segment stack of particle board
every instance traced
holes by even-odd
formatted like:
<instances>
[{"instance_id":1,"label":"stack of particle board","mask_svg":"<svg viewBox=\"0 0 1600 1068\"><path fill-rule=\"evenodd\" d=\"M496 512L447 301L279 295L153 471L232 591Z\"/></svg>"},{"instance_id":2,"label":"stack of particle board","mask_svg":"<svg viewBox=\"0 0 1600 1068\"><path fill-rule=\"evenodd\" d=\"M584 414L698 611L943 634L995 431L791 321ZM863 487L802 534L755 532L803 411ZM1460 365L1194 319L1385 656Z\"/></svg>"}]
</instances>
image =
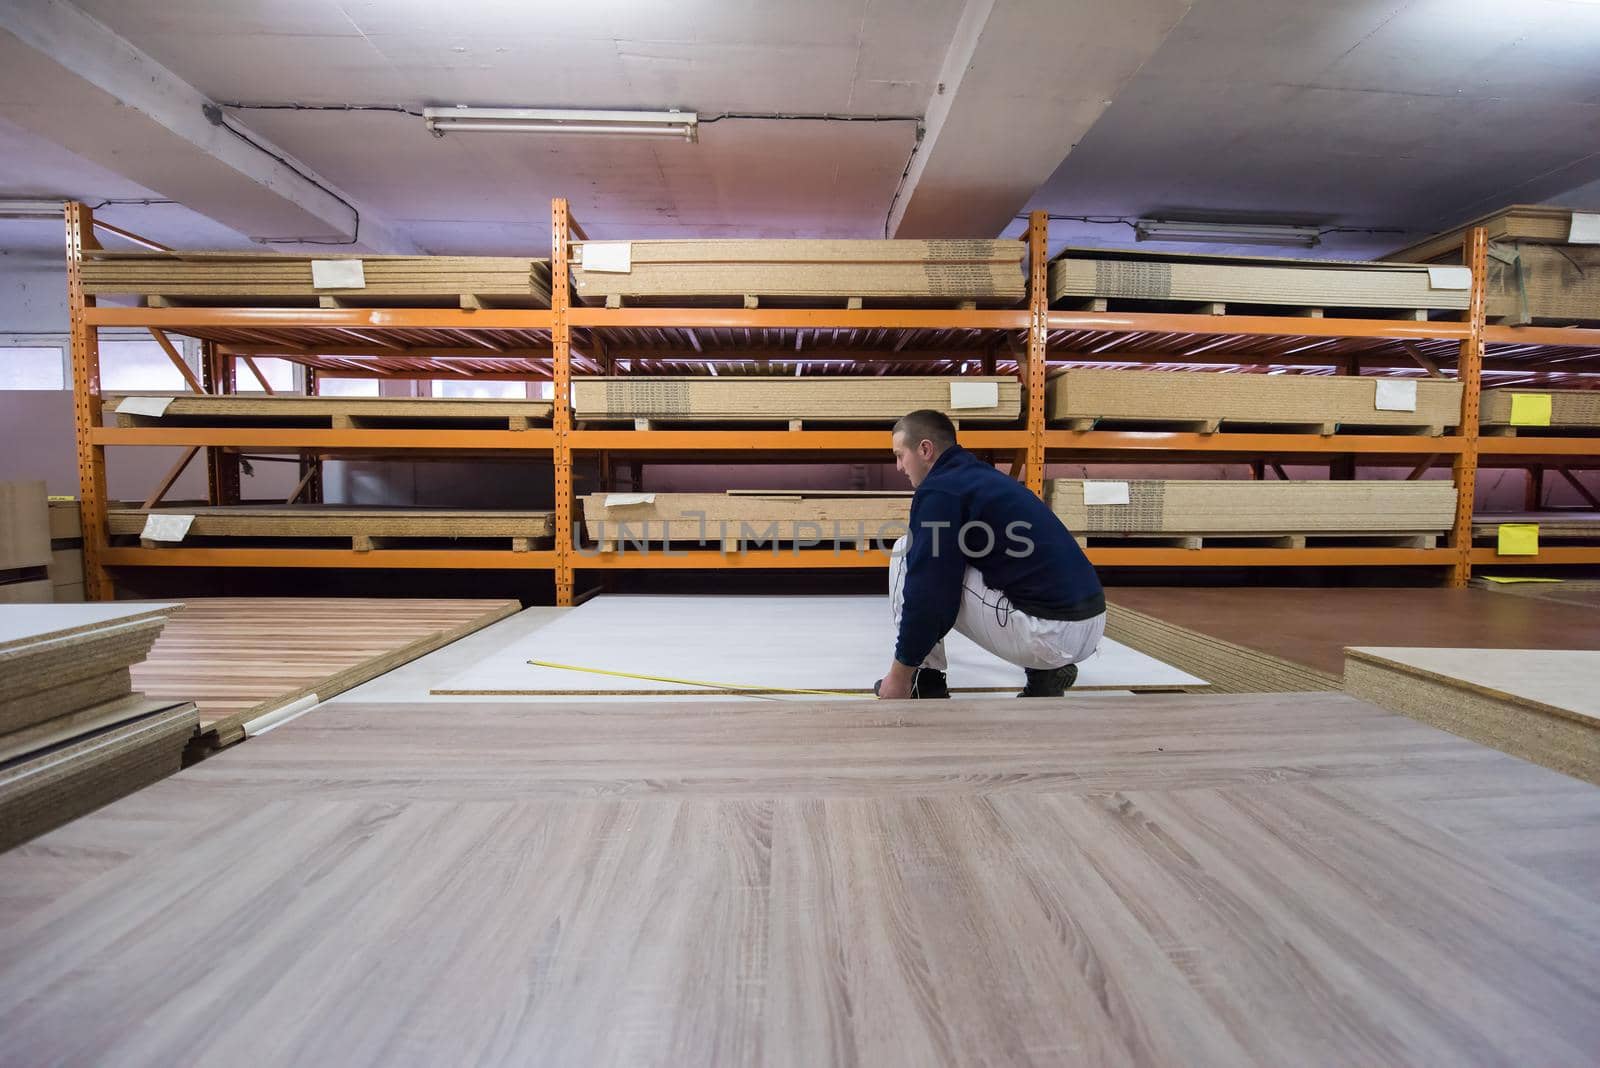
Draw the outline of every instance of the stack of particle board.
<instances>
[{"instance_id":1,"label":"stack of particle board","mask_svg":"<svg viewBox=\"0 0 1600 1068\"><path fill-rule=\"evenodd\" d=\"M1472 586L1509 595L1600 610L1600 580L1564 579L1539 578L1535 579L1479 576L1472 579Z\"/></svg>"},{"instance_id":2,"label":"stack of particle board","mask_svg":"<svg viewBox=\"0 0 1600 1068\"><path fill-rule=\"evenodd\" d=\"M358 305L373 298L421 305L458 306L463 297L475 297L506 306L549 306L549 262L521 257L305 255L225 252L143 252L97 251L86 254L82 270L85 293L94 296L129 294L211 302L262 304L312 301L324 296ZM325 278L323 263L340 265Z\"/></svg>"},{"instance_id":3,"label":"stack of particle board","mask_svg":"<svg viewBox=\"0 0 1600 1068\"><path fill-rule=\"evenodd\" d=\"M1474 513L1472 530L1474 538L1495 538L1502 524L1529 524L1537 526L1539 540L1590 541L1600 540L1600 511L1555 510L1532 512Z\"/></svg>"},{"instance_id":4,"label":"stack of particle board","mask_svg":"<svg viewBox=\"0 0 1600 1068\"><path fill-rule=\"evenodd\" d=\"M188 538L351 538L358 547L371 548L371 539L511 539L513 549L527 551L535 540L550 538L554 533L553 513L546 511L477 511L330 505L243 505L215 506L196 504L173 504L152 510L126 504L108 509L109 534L145 537L157 542L177 544ZM168 517L173 523L150 525L151 516Z\"/></svg>"},{"instance_id":5,"label":"stack of particle board","mask_svg":"<svg viewBox=\"0 0 1600 1068\"><path fill-rule=\"evenodd\" d=\"M1487 262L1487 312L1491 317L1519 323L1547 320L1562 322L1600 320L1600 214L1557 207L1515 205L1394 253L1394 258L1411 262L1462 264L1465 241L1472 228L1485 227L1490 244Z\"/></svg>"},{"instance_id":6,"label":"stack of particle board","mask_svg":"<svg viewBox=\"0 0 1600 1068\"><path fill-rule=\"evenodd\" d=\"M1211 431L1225 424L1301 425L1332 429L1339 427L1423 427L1435 432L1459 423L1462 386L1456 381L1333 376L1305 376L1104 370L1070 368L1052 380L1047 391L1048 414L1052 422L1144 421L1196 423Z\"/></svg>"},{"instance_id":7,"label":"stack of particle board","mask_svg":"<svg viewBox=\"0 0 1600 1068\"><path fill-rule=\"evenodd\" d=\"M1113 602L1108 604L1106 636L1209 681L1209 692L1230 693L1293 693L1339 689L1340 677L1239 643L1229 641Z\"/></svg>"},{"instance_id":8,"label":"stack of particle board","mask_svg":"<svg viewBox=\"0 0 1600 1068\"><path fill-rule=\"evenodd\" d=\"M105 419L120 426L173 425L322 426L336 428L367 427L422 427L437 426L524 429L549 422L553 406L549 401L484 398L424 398L209 395L182 393L178 394L122 394L105 396Z\"/></svg>"},{"instance_id":9,"label":"stack of particle board","mask_svg":"<svg viewBox=\"0 0 1600 1068\"><path fill-rule=\"evenodd\" d=\"M53 589L48 570L52 562L50 523L45 484L41 481L0 482L0 603L37 603L51 601Z\"/></svg>"},{"instance_id":10,"label":"stack of particle board","mask_svg":"<svg viewBox=\"0 0 1600 1068\"><path fill-rule=\"evenodd\" d=\"M764 491L717 493L635 493L589 494L582 499L588 536L604 548L675 541L731 547L750 541L827 543L890 544L906 532L911 494L894 492L862 492Z\"/></svg>"},{"instance_id":11,"label":"stack of particle board","mask_svg":"<svg viewBox=\"0 0 1600 1068\"><path fill-rule=\"evenodd\" d=\"M1050 295L1052 303L1094 299L1288 306L1311 308L1370 308L1451 311L1466 311L1470 298L1470 277L1458 272L1430 271L1426 265L1187 254L1116 249L1069 249L1050 264Z\"/></svg>"},{"instance_id":12,"label":"stack of particle board","mask_svg":"<svg viewBox=\"0 0 1600 1068\"><path fill-rule=\"evenodd\" d=\"M572 388L575 417L593 420L638 418L687 421L762 421L891 422L913 410L928 408L944 412L957 421L1013 421L1020 415L1020 383L1013 377L854 376L850 377L617 377L575 378Z\"/></svg>"},{"instance_id":13,"label":"stack of particle board","mask_svg":"<svg viewBox=\"0 0 1600 1068\"><path fill-rule=\"evenodd\" d=\"M1553 430L1600 429L1600 390L1567 389L1563 390L1506 387L1486 390L1482 392L1480 423L1489 427L1525 427L1529 429L1547 427ZM1518 402L1519 396L1529 399Z\"/></svg>"},{"instance_id":14,"label":"stack of particle board","mask_svg":"<svg viewBox=\"0 0 1600 1068\"><path fill-rule=\"evenodd\" d=\"M1053 512L1077 535L1149 535L1233 537L1253 535L1427 535L1446 531L1452 526L1456 501L1456 487L1444 481L1286 481L1162 480L1103 481L1052 479L1048 496Z\"/></svg>"},{"instance_id":15,"label":"stack of particle board","mask_svg":"<svg viewBox=\"0 0 1600 1068\"><path fill-rule=\"evenodd\" d=\"M579 297L591 301L614 298L643 301L756 297L793 301L866 299L871 300L1014 303L1024 299L1023 242L1014 240L953 239L949 240L665 240L622 242L579 242L573 244L573 280Z\"/></svg>"},{"instance_id":16,"label":"stack of particle board","mask_svg":"<svg viewBox=\"0 0 1600 1068\"><path fill-rule=\"evenodd\" d=\"M49 504L49 526L52 552L49 576L52 587L52 600L57 603L80 603L86 600L85 591L81 503L74 499L50 499Z\"/></svg>"},{"instance_id":17,"label":"stack of particle board","mask_svg":"<svg viewBox=\"0 0 1600 1068\"><path fill-rule=\"evenodd\" d=\"M180 606L171 604L38 605L0 607L0 850L15 845L179 769L183 750L198 724L195 705L178 699L148 700L132 691L130 668L145 659L170 613Z\"/></svg>"},{"instance_id":18,"label":"stack of particle board","mask_svg":"<svg viewBox=\"0 0 1600 1068\"><path fill-rule=\"evenodd\" d=\"M1600 651L1535 649L1359 648L1347 649L1343 685L1352 695L1566 774L1600 785Z\"/></svg>"}]
</instances>

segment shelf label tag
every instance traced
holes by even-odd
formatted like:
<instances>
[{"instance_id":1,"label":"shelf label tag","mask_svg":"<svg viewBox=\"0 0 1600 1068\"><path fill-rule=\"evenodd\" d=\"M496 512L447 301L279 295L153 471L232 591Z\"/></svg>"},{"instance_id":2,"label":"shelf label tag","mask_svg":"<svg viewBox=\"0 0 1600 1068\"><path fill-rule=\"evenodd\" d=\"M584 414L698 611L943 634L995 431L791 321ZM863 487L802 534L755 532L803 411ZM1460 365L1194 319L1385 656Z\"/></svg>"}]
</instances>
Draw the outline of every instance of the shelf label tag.
<instances>
[{"instance_id":1,"label":"shelf label tag","mask_svg":"<svg viewBox=\"0 0 1600 1068\"><path fill-rule=\"evenodd\" d=\"M999 403L999 384L995 382L967 382L953 381L949 383L950 395L950 408L954 410L989 408L997 407Z\"/></svg>"},{"instance_id":2,"label":"shelf label tag","mask_svg":"<svg viewBox=\"0 0 1600 1068\"><path fill-rule=\"evenodd\" d=\"M1600 213L1586 213L1574 212L1571 216L1568 243L1577 244L1600 244Z\"/></svg>"},{"instance_id":3,"label":"shelf label tag","mask_svg":"<svg viewBox=\"0 0 1600 1068\"><path fill-rule=\"evenodd\" d=\"M1417 384L1416 380L1396 379L1376 379L1375 410L1388 411L1415 412L1417 408Z\"/></svg>"},{"instance_id":4,"label":"shelf label tag","mask_svg":"<svg viewBox=\"0 0 1600 1068\"><path fill-rule=\"evenodd\" d=\"M1124 481L1085 481L1083 485L1084 501L1085 505L1126 505L1130 504L1129 484Z\"/></svg>"},{"instance_id":5,"label":"shelf label tag","mask_svg":"<svg viewBox=\"0 0 1600 1068\"><path fill-rule=\"evenodd\" d=\"M161 417L175 398L168 396L164 397L150 396L130 396L124 398L115 409L117 413L155 417Z\"/></svg>"},{"instance_id":6,"label":"shelf label tag","mask_svg":"<svg viewBox=\"0 0 1600 1068\"><path fill-rule=\"evenodd\" d=\"M1465 266L1443 265L1432 265L1427 267L1430 288L1446 290L1470 290L1472 278L1471 269Z\"/></svg>"},{"instance_id":7,"label":"shelf label tag","mask_svg":"<svg viewBox=\"0 0 1600 1068\"><path fill-rule=\"evenodd\" d=\"M1538 536L1539 528L1537 524L1500 524L1497 529L1498 540L1497 554L1503 556L1535 556L1539 554Z\"/></svg>"},{"instance_id":8,"label":"shelf label tag","mask_svg":"<svg viewBox=\"0 0 1600 1068\"><path fill-rule=\"evenodd\" d=\"M654 503L656 494L652 493L611 493L604 498L604 506L608 508L645 505Z\"/></svg>"},{"instance_id":9,"label":"shelf label tag","mask_svg":"<svg viewBox=\"0 0 1600 1068\"><path fill-rule=\"evenodd\" d=\"M624 241L612 241L610 242L585 242L580 246L582 250L581 265L586 272L631 273L631 243Z\"/></svg>"},{"instance_id":10,"label":"shelf label tag","mask_svg":"<svg viewBox=\"0 0 1600 1068\"><path fill-rule=\"evenodd\" d=\"M1535 394L1513 393L1510 418L1510 425L1515 426L1546 427L1551 425L1552 409L1552 399L1550 394Z\"/></svg>"},{"instance_id":11,"label":"shelf label tag","mask_svg":"<svg viewBox=\"0 0 1600 1068\"><path fill-rule=\"evenodd\" d=\"M180 542L184 540L195 518L193 514L181 514L161 513L148 515L141 535L141 539L168 542Z\"/></svg>"},{"instance_id":12,"label":"shelf label tag","mask_svg":"<svg viewBox=\"0 0 1600 1068\"><path fill-rule=\"evenodd\" d=\"M362 289L366 287L363 261L359 259L312 259L311 264L313 289Z\"/></svg>"}]
</instances>

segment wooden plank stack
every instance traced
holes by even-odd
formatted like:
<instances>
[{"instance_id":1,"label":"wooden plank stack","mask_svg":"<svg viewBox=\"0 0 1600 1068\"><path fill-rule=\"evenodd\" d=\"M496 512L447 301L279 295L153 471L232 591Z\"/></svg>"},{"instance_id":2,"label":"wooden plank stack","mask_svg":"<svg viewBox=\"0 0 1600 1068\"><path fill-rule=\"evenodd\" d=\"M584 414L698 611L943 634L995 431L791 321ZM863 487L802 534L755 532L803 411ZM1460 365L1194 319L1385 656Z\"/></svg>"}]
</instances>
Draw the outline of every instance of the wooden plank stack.
<instances>
[{"instance_id":1,"label":"wooden plank stack","mask_svg":"<svg viewBox=\"0 0 1600 1068\"><path fill-rule=\"evenodd\" d=\"M1452 526L1457 492L1451 482L1359 480L1343 481L1137 480L1118 482L1058 478L1048 484L1048 499L1055 514L1077 536L1166 536L1207 537L1341 535L1435 535ZM1124 497L1127 503L1086 503L1107 497Z\"/></svg>"},{"instance_id":2,"label":"wooden plank stack","mask_svg":"<svg viewBox=\"0 0 1600 1068\"><path fill-rule=\"evenodd\" d=\"M109 508L109 532L114 536L142 536L150 515L192 516L184 538L302 539L323 538L351 538L359 548L371 548L372 539L511 539L513 550L528 551L534 542L552 538L554 530L552 511L477 511L329 505L240 505L218 506L179 503L152 509L123 505Z\"/></svg>"},{"instance_id":3,"label":"wooden plank stack","mask_svg":"<svg viewBox=\"0 0 1600 1068\"><path fill-rule=\"evenodd\" d=\"M1193 424L1197 430L1215 431L1229 424L1311 427L1331 433L1342 427L1423 428L1436 435L1460 422L1461 383L1439 379L1407 380L1415 383L1415 402L1410 411L1378 407L1383 379L1369 377L1242 374L1107 370L1070 368L1051 380L1047 390L1047 412L1051 422L1088 430L1098 423L1119 421Z\"/></svg>"},{"instance_id":4,"label":"wooden plank stack","mask_svg":"<svg viewBox=\"0 0 1600 1068\"><path fill-rule=\"evenodd\" d=\"M1600 321L1600 236L1600 222L1592 215L1561 207L1514 205L1393 253L1393 259L1422 263L1463 264L1464 243L1472 228L1485 227L1491 250L1487 260L1488 316L1512 323L1551 321L1564 323Z\"/></svg>"},{"instance_id":5,"label":"wooden plank stack","mask_svg":"<svg viewBox=\"0 0 1600 1068\"><path fill-rule=\"evenodd\" d=\"M1566 389L1546 389L1522 387L1504 387L1484 390L1481 396L1480 422L1483 426L1513 430L1520 428L1513 411L1518 395L1549 398L1549 419L1547 424L1520 423L1520 427L1532 430L1544 425L1553 430L1600 430L1600 390Z\"/></svg>"},{"instance_id":6,"label":"wooden plank stack","mask_svg":"<svg viewBox=\"0 0 1600 1068\"><path fill-rule=\"evenodd\" d=\"M49 526L52 550L49 577L52 587L52 600L56 603L83 603L86 599L81 504L77 499L50 499L49 504Z\"/></svg>"},{"instance_id":7,"label":"wooden plank stack","mask_svg":"<svg viewBox=\"0 0 1600 1068\"><path fill-rule=\"evenodd\" d=\"M48 569L52 562L50 522L45 483L41 481L0 482L0 604L39 603L52 601L53 588Z\"/></svg>"},{"instance_id":8,"label":"wooden plank stack","mask_svg":"<svg viewBox=\"0 0 1600 1068\"><path fill-rule=\"evenodd\" d=\"M676 542L690 542L733 550L748 542L829 544L839 542L869 547L874 543L887 547L908 530L910 493L886 492L853 494L841 491L820 493L775 491L771 492L592 494L583 496L584 519L589 537L605 549Z\"/></svg>"},{"instance_id":9,"label":"wooden plank stack","mask_svg":"<svg viewBox=\"0 0 1600 1068\"><path fill-rule=\"evenodd\" d=\"M148 699L132 690L130 668L146 657L169 616L181 606L170 604L0 606L0 851L16 845L177 770L198 721L195 706L182 698Z\"/></svg>"},{"instance_id":10,"label":"wooden plank stack","mask_svg":"<svg viewBox=\"0 0 1600 1068\"><path fill-rule=\"evenodd\" d=\"M105 396L105 420L120 426L227 425L348 428L479 427L517 430L549 424L553 407L550 401L485 398L429 398L268 396L141 393Z\"/></svg>"},{"instance_id":11,"label":"wooden plank stack","mask_svg":"<svg viewBox=\"0 0 1600 1068\"><path fill-rule=\"evenodd\" d=\"M492 305L512 307L549 307L550 277L548 261L519 257L316 255L228 252L145 252L97 250L86 252L83 264L84 293L93 297L125 294L209 303L260 305L317 303L322 296L357 307L370 302L446 307L473 306L461 298L479 298ZM313 280L313 261L360 261L364 278L361 287L318 287Z\"/></svg>"},{"instance_id":12,"label":"wooden plank stack","mask_svg":"<svg viewBox=\"0 0 1600 1068\"><path fill-rule=\"evenodd\" d=\"M1050 264L1050 296L1052 304L1096 299L1208 304L1274 305L1307 308L1347 308L1466 311L1470 297L1469 287L1439 285L1424 265L1186 254L1123 249L1068 249Z\"/></svg>"},{"instance_id":13,"label":"wooden plank stack","mask_svg":"<svg viewBox=\"0 0 1600 1068\"><path fill-rule=\"evenodd\" d=\"M948 240L663 240L620 242L574 242L572 276L578 296L586 301L673 302L751 298L792 302L865 300L955 303L1015 304L1024 298L1024 242L1015 240L954 239Z\"/></svg>"},{"instance_id":14,"label":"wooden plank stack","mask_svg":"<svg viewBox=\"0 0 1600 1068\"><path fill-rule=\"evenodd\" d=\"M618 376L575 378L573 385L574 417L587 420L649 419L689 422L853 422L887 424L914 410L926 408L942 411L958 422L1001 422L1017 420L1021 410L1021 390L1019 380L1009 376L820 376L811 378L768 376Z\"/></svg>"}]
</instances>

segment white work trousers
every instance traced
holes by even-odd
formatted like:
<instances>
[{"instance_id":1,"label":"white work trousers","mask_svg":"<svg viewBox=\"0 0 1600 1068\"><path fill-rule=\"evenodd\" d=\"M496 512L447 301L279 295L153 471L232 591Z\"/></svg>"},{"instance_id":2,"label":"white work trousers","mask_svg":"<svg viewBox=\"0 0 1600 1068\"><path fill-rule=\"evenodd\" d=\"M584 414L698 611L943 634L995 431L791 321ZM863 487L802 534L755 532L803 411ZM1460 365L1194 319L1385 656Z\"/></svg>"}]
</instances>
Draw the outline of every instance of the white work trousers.
<instances>
[{"instance_id":1,"label":"white work trousers","mask_svg":"<svg viewBox=\"0 0 1600 1068\"><path fill-rule=\"evenodd\" d=\"M979 571L969 566L964 573L962 598L954 629L1001 659L1025 669L1051 669L1083 661L1096 651L1105 633L1106 613L1079 622L1035 618L1011 606L1009 597L988 587ZM890 607L895 630L898 635L903 609L907 538L903 536L895 544L890 565ZM919 666L941 671L947 670L947 660L942 639Z\"/></svg>"}]
</instances>

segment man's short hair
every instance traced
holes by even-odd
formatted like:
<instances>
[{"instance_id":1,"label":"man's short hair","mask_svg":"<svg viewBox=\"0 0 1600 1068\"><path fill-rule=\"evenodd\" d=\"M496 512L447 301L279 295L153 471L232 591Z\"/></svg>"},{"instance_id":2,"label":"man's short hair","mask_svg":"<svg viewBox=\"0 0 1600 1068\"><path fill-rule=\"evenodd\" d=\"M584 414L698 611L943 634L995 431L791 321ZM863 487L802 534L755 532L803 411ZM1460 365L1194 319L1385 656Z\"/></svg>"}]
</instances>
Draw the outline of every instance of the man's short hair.
<instances>
[{"instance_id":1,"label":"man's short hair","mask_svg":"<svg viewBox=\"0 0 1600 1068\"><path fill-rule=\"evenodd\" d=\"M941 453L956 443L956 428L950 419L939 410L923 409L910 412L899 419L894 426L894 432L904 434L908 444L914 448L923 440L931 441L937 453Z\"/></svg>"}]
</instances>

